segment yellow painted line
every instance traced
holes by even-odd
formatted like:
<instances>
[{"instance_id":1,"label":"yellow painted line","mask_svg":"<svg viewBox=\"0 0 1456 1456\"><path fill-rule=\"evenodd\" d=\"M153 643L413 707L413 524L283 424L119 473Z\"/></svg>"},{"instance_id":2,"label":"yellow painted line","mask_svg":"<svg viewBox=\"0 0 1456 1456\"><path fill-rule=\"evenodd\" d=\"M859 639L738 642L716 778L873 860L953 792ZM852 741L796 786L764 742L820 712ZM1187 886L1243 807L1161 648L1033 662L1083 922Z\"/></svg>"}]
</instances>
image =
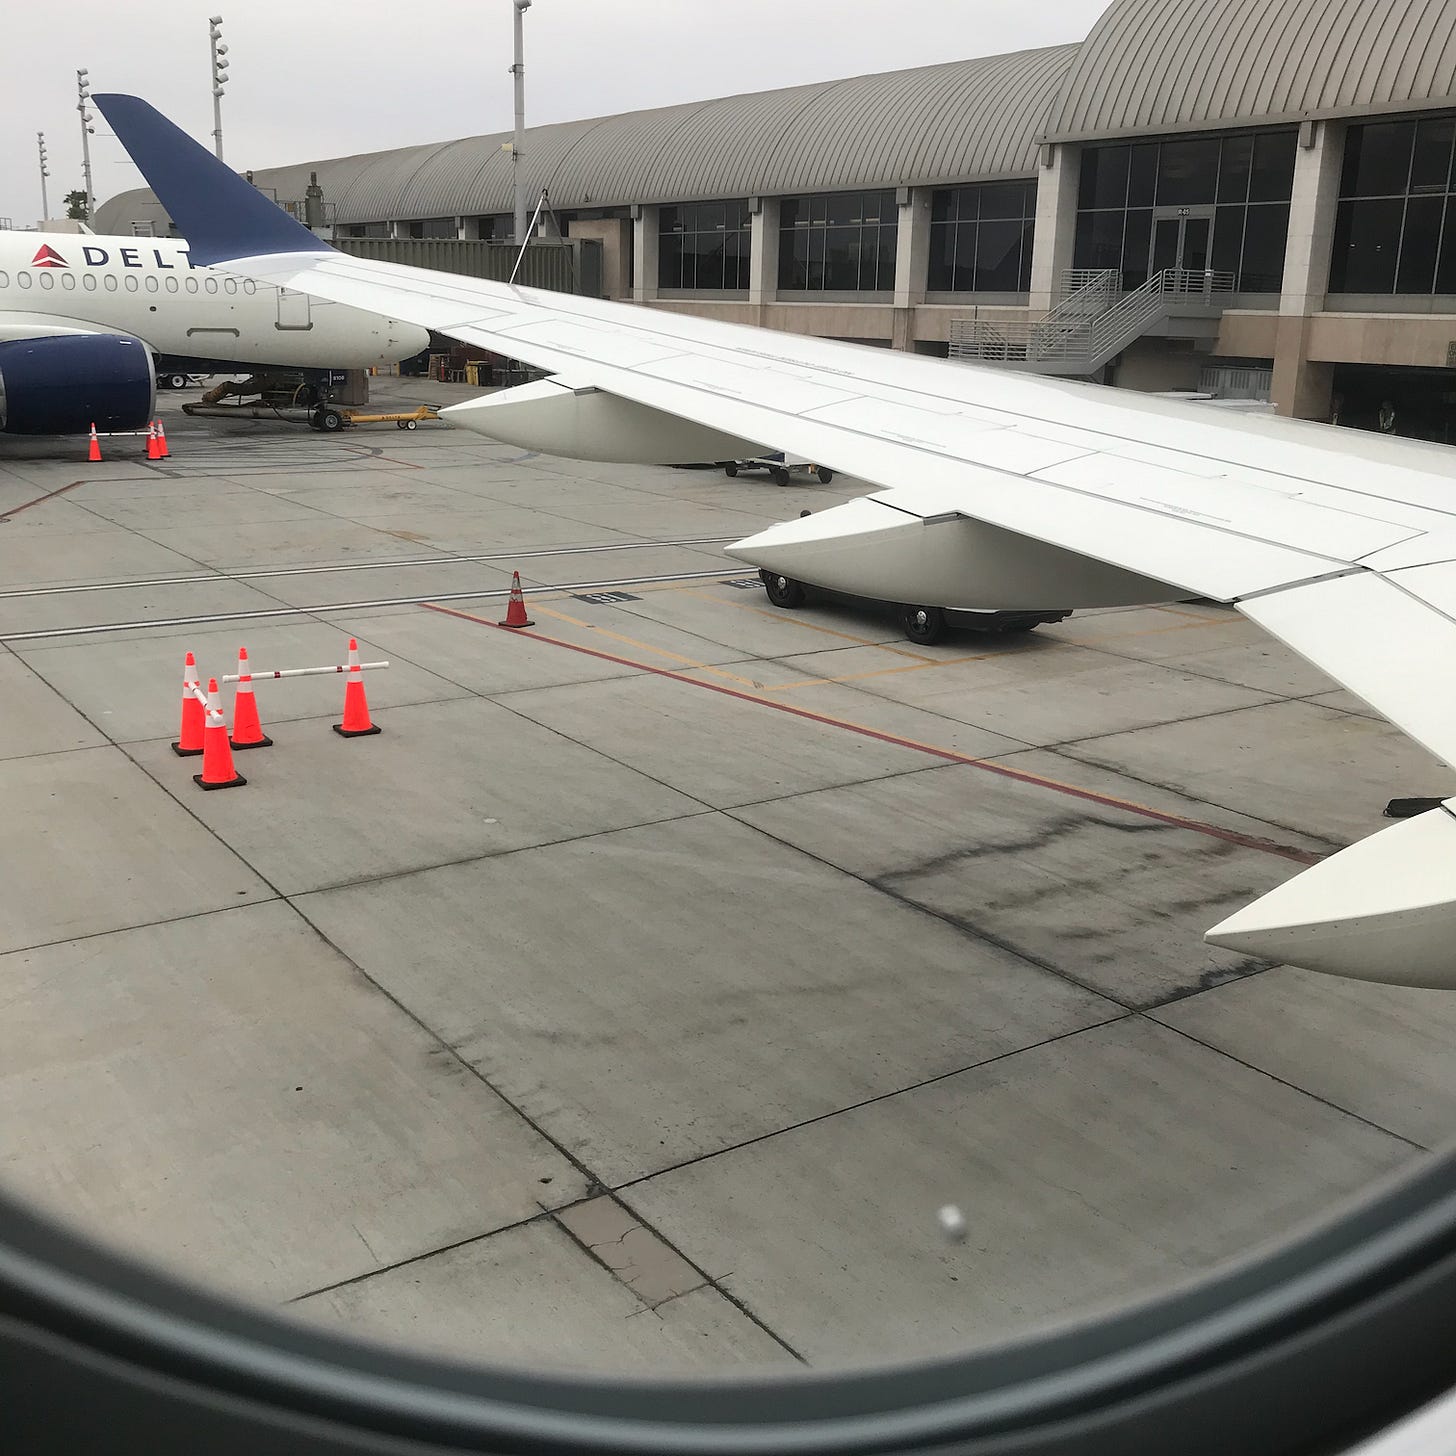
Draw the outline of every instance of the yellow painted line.
<instances>
[{"instance_id":1,"label":"yellow painted line","mask_svg":"<svg viewBox=\"0 0 1456 1456\"><path fill-rule=\"evenodd\" d=\"M667 668L627 659L580 644L524 629L506 629L488 619L440 604L422 602L423 609L472 621L497 630L513 630L520 636L617 663L746 702L755 703L801 719L847 730L877 741L906 748L1027 785L1048 789L1085 801L1117 809L1248 848L1256 849L1309 866L1323 856L1151 807L1129 799L1072 784L998 762L874 728L849 719L818 712L716 684L704 682Z\"/></svg>"},{"instance_id":2,"label":"yellow painted line","mask_svg":"<svg viewBox=\"0 0 1456 1456\"><path fill-rule=\"evenodd\" d=\"M909 657L921 662L932 663L937 661L906 649L879 642L811 623L794 619L786 619L781 609L770 610L754 606L751 602L738 601L711 596L699 589L691 589L688 594L696 595L717 605L726 605L774 620L849 642L858 646L873 647L901 656Z\"/></svg>"},{"instance_id":3,"label":"yellow painted line","mask_svg":"<svg viewBox=\"0 0 1456 1456\"><path fill-rule=\"evenodd\" d=\"M698 661L693 658L658 647L610 630L540 604L538 597L533 603L533 608L541 614L578 627L601 637L668 660L687 668L760 690L764 686L756 681Z\"/></svg>"},{"instance_id":4,"label":"yellow painted line","mask_svg":"<svg viewBox=\"0 0 1456 1456\"><path fill-rule=\"evenodd\" d=\"M779 692L808 687L849 683L887 675L924 671L930 669L983 661L1004 657L1012 654L1002 652L927 661L839 676L807 679L764 687L765 691Z\"/></svg>"}]
</instances>

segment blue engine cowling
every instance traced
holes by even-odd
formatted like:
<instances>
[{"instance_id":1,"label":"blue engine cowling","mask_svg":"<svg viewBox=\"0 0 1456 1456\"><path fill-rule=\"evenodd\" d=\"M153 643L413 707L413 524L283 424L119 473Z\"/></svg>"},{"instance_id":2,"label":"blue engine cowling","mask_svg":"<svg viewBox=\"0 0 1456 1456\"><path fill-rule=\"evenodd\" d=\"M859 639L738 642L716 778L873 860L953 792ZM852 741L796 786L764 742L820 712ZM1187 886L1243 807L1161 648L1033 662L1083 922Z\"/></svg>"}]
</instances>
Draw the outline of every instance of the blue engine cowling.
<instances>
[{"instance_id":1,"label":"blue engine cowling","mask_svg":"<svg viewBox=\"0 0 1456 1456\"><path fill-rule=\"evenodd\" d=\"M152 417L155 404L155 378L149 348L136 338L107 334L87 335L77 334L0 341L0 432L24 435L57 435L86 433L94 422L98 431L138 429Z\"/></svg>"}]
</instances>

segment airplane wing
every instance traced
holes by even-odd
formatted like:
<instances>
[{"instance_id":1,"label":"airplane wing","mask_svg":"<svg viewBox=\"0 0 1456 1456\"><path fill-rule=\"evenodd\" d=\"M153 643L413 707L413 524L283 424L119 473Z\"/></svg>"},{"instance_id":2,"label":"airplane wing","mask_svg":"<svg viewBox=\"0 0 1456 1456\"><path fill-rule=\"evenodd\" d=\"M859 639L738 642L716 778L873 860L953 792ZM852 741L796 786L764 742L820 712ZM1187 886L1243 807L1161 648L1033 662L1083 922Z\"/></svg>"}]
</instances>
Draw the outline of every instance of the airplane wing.
<instances>
[{"instance_id":1,"label":"airplane wing","mask_svg":"<svg viewBox=\"0 0 1456 1456\"><path fill-rule=\"evenodd\" d=\"M1283 420L1233 418L1189 404L346 257L323 244L140 99L110 95L96 100L202 263L424 325L550 371L553 378L451 408L454 423L556 453L627 459L714 459L744 452L713 447L752 442L806 457L885 488L863 499L771 528L729 548L729 554L775 573L872 597L943 607L1070 608L1204 596L1232 604L1373 706L1447 764L1456 764L1456 676L1440 669L1456 659L1456 458L1446 449ZM1424 868L1456 856L1456 801L1336 855L1218 926L1209 938L1247 952L1359 978L1456 987L1456 887Z\"/></svg>"}]
</instances>

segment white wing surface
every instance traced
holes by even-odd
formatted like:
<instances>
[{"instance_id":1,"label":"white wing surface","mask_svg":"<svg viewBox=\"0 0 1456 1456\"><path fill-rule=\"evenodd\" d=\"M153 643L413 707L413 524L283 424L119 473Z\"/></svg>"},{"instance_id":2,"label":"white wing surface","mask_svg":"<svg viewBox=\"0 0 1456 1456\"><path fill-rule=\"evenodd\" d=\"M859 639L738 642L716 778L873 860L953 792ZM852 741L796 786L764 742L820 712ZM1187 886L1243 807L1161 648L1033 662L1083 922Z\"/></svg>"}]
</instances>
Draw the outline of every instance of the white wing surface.
<instances>
[{"instance_id":1,"label":"white wing surface","mask_svg":"<svg viewBox=\"0 0 1456 1456\"><path fill-rule=\"evenodd\" d=\"M194 256L241 274L418 323L552 372L554 379L447 410L455 423L546 452L652 460L723 459L746 441L812 459L883 488L864 499L771 528L728 549L737 559L811 583L891 600L950 607L1069 608L1203 596L1231 603L1371 704L1443 761L1456 765L1456 600L1456 455L1446 449L1290 421L1230 416L1189 404L344 257L320 243L144 105L130 98L97 99L190 242ZM1423 835L1382 835L1350 851L1368 895L1352 898L1331 860L1302 876L1288 916L1253 915L1291 885L1217 928L1219 943L1363 978L1456 986L1456 882L1446 873L1433 900L1422 877L1421 935L1409 943L1391 935L1388 919L1417 913L1384 892L1438 841L1456 850L1456 816L1441 810ZM1372 968L1371 917L1404 963Z\"/></svg>"}]
</instances>

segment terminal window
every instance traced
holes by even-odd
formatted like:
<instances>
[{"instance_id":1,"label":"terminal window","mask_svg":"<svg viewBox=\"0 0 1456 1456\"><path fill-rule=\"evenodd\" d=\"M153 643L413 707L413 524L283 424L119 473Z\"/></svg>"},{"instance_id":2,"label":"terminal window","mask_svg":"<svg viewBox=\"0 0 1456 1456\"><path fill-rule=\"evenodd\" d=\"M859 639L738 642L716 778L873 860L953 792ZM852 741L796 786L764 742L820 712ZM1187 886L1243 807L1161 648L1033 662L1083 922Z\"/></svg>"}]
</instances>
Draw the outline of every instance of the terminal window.
<instances>
[{"instance_id":1,"label":"terminal window","mask_svg":"<svg viewBox=\"0 0 1456 1456\"><path fill-rule=\"evenodd\" d=\"M936 191L933 195L928 289L932 292L1026 293L1030 286L1036 203L1036 182L1029 180L983 184Z\"/></svg>"},{"instance_id":2,"label":"terminal window","mask_svg":"<svg viewBox=\"0 0 1456 1456\"><path fill-rule=\"evenodd\" d=\"M1456 115L1354 125L1347 133L1331 268L1330 292L1341 294L1456 295L1456 127Z\"/></svg>"},{"instance_id":3,"label":"terminal window","mask_svg":"<svg viewBox=\"0 0 1456 1456\"><path fill-rule=\"evenodd\" d=\"M857 292L891 292L894 288L898 226L898 212L893 189L789 197L782 200L780 214L779 289L790 291Z\"/></svg>"},{"instance_id":4,"label":"terminal window","mask_svg":"<svg viewBox=\"0 0 1456 1456\"><path fill-rule=\"evenodd\" d=\"M664 206L659 211L659 288L677 290L739 291L748 289L750 261L750 220L747 200L737 199Z\"/></svg>"},{"instance_id":5,"label":"terminal window","mask_svg":"<svg viewBox=\"0 0 1456 1456\"><path fill-rule=\"evenodd\" d=\"M1083 153L1073 263L1077 269L1120 269L1124 289L1138 288L1156 270L1173 266L1232 274L1239 292L1272 293L1281 290L1297 142L1295 130L1280 130L1217 136L1198 136L1087 148ZM1179 218L1195 220L1181 228L1174 225Z\"/></svg>"}]
</instances>

